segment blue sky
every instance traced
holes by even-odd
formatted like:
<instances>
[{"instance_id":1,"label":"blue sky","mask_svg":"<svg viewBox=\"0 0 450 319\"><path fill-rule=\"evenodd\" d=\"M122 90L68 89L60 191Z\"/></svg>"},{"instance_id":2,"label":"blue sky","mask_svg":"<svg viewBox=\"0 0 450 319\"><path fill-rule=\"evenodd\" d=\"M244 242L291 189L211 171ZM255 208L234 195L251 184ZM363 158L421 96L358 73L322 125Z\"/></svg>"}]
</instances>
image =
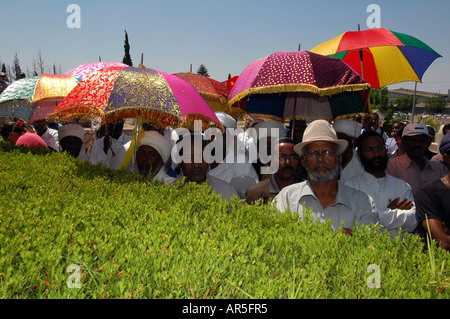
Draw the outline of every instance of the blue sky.
<instances>
[{"instance_id":1,"label":"blue sky","mask_svg":"<svg viewBox=\"0 0 450 319\"><path fill-rule=\"evenodd\" d=\"M251 62L277 51L296 51L300 43L301 50L308 50L346 31L356 31L359 23L362 30L368 28L366 21L371 13L366 12L368 5L377 4L381 11L381 26L394 31L410 34L422 40L443 56L433 62L418 85L417 90L446 93L450 88L450 43L449 39L450 25L450 0L406 0L386 1L344 0L340 1L266 0L173 0L149 1L131 0L125 1L85 0L0 0L0 20L2 24L0 52L0 62L12 66L16 51L23 71L33 71L32 62L40 51L49 73L54 63L64 73L80 64L97 62L101 56L102 61L121 62L124 54L124 29L128 33L133 63L137 67L143 52L145 66L170 73L189 71L191 63L194 73L202 63L206 66L211 77L220 81L227 80L228 74L237 75ZM80 8L81 28L69 28L66 22L71 13L65 10L70 4L77 4ZM388 87L392 89L401 87L414 89L414 82L404 82Z\"/></svg>"}]
</instances>

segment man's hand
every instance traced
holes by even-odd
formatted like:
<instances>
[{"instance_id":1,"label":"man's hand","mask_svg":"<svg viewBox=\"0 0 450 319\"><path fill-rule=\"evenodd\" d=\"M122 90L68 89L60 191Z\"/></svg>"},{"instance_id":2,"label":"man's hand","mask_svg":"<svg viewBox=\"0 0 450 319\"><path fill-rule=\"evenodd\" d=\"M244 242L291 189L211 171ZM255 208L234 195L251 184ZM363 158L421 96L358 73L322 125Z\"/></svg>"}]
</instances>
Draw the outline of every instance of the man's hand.
<instances>
[{"instance_id":1,"label":"man's hand","mask_svg":"<svg viewBox=\"0 0 450 319\"><path fill-rule=\"evenodd\" d=\"M397 198L391 202L388 206L388 208L393 209L408 210L412 209L413 205L414 205L413 201L405 198L401 199Z\"/></svg>"},{"instance_id":2,"label":"man's hand","mask_svg":"<svg viewBox=\"0 0 450 319\"><path fill-rule=\"evenodd\" d=\"M353 236L352 235L352 230L348 228L342 228L342 232L349 237Z\"/></svg>"}]
</instances>

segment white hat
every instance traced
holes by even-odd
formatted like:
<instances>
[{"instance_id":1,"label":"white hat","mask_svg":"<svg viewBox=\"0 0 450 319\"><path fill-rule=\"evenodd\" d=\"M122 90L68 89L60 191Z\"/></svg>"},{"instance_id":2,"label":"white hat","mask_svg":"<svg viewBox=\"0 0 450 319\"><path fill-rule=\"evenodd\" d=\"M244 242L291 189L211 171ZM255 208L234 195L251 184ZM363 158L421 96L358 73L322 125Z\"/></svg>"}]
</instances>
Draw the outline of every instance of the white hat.
<instances>
[{"instance_id":1,"label":"white hat","mask_svg":"<svg viewBox=\"0 0 450 319\"><path fill-rule=\"evenodd\" d=\"M428 129L426 125L422 123L409 123L411 124L407 124L403 130L402 137L407 136L414 136L424 134L428 136L426 137L430 137L429 132L428 134Z\"/></svg>"},{"instance_id":2,"label":"white hat","mask_svg":"<svg viewBox=\"0 0 450 319\"><path fill-rule=\"evenodd\" d=\"M230 115L224 112L215 112L215 114L219 120L222 125L226 128L231 128L236 129L237 127L237 123L235 119Z\"/></svg>"},{"instance_id":3,"label":"white hat","mask_svg":"<svg viewBox=\"0 0 450 319\"><path fill-rule=\"evenodd\" d=\"M335 129L336 133L342 133L350 137L352 137L356 138L360 136L362 128L362 124L350 119L336 119L333 124L333 128Z\"/></svg>"},{"instance_id":4,"label":"white hat","mask_svg":"<svg viewBox=\"0 0 450 319\"><path fill-rule=\"evenodd\" d=\"M254 130L251 131L253 139L256 141L259 139L267 137L274 137L278 138L283 137L286 135L286 129L284 125L280 122L275 120L266 120L268 121L263 121L258 123L254 126Z\"/></svg>"},{"instance_id":5,"label":"white hat","mask_svg":"<svg viewBox=\"0 0 450 319\"><path fill-rule=\"evenodd\" d=\"M338 152L341 153L345 150L348 144L347 140L339 139L337 137L336 132L330 123L325 120L315 120L309 124L305 130L303 137L302 142L298 144L294 147L294 151L299 154L303 154L303 148L313 142L324 141L333 143L338 145Z\"/></svg>"},{"instance_id":6,"label":"white hat","mask_svg":"<svg viewBox=\"0 0 450 319\"><path fill-rule=\"evenodd\" d=\"M73 123L69 123L62 125L58 130L58 137L60 142L64 137L70 136L74 136L80 138L83 142L84 140L85 133L82 126L78 124Z\"/></svg>"},{"instance_id":7,"label":"white hat","mask_svg":"<svg viewBox=\"0 0 450 319\"><path fill-rule=\"evenodd\" d=\"M138 138L138 148L143 145L151 146L157 150L161 157L164 163L166 163L170 157L172 145L167 138L155 131L144 131L142 135Z\"/></svg>"}]
</instances>

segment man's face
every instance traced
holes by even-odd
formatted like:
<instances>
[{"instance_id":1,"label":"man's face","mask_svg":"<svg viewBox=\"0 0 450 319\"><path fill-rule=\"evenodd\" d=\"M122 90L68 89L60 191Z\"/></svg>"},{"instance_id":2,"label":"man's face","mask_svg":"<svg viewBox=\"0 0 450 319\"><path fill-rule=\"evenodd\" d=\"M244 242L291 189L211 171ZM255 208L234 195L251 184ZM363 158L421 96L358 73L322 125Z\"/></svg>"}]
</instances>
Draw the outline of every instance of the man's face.
<instances>
[{"instance_id":1,"label":"man's face","mask_svg":"<svg viewBox=\"0 0 450 319\"><path fill-rule=\"evenodd\" d=\"M121 135L123 131L124 123L122 122L118 122L116 123L107 125L110 133L110 136L115 139L118 139Z\"/></svg>"},{"instance_id":2,"label":"man's face","mask_svg":"<svg viewBox=\"0 0 450 319\"><path fill-rule=\"evenodd\" d=\"M208 163L204 160L203 153L203 147L200 146L193 143L191 143L191 156L189 162L183 162L179 165L182 171L187 180L192 182L201 183L206 180L206 176L208 169ZM199 163L195 163L194 156L197 152L197 154L202 154L202 161Z\"/></svg>"},{"instance_id":3,"label":"man's face","mask_svg":"<svg viewBox=\"0 0 450 319\"><path fill-rule=\"evenodd\" d=\"M139 147L136 153L136 163L138 167L139 172L142 176L146 178L150 174L154 175L163 163L161 155L158 152L154 147L147 145L143 145Z\"/></svg>"},{"instance_id":4,"label":"man's face","mask_svg":"<svg viewBox=\"0 0 450 319\"><path fill-rule=\"evenodd\" d=\"M278 158L278 169L275 175L280 178L286 180L293 178L297 172L300 160L299 156L294 150L295 144L291 143L279 143L278 146L279 157Z\"/></svg>"},{"instance_id":5,"label":"man's face","mask_svg":"<svg viewBox=\"0 0 450 319\"><path fill-rule=\"evenodd\" d=\"M308 173L308 178L312 180L317 182L324 181L329 181L336 177L337 179L337 173L340 163L340 159L338 153L338 148L336 144L329 142L324 142L321 141L317 142L313 142L307 146L305 151L303 164L306 169Z\"/></svg>"},{"instance_id":6,"label":"man's face","mask_svg":"<svg viewBox=\"0 0 450 319\"><path fill-rule=\"evenodd\" d=\"M60 141L60 145L63 151L65 151L77 159L80 153L83 142L80 138L73 136L66 136Z\"/></svg>"},{"instance_id":7,"label":"man's face","mask_svg":"<svg viewBox=\"0 0 450 319\"><path fill-rule=\"evenodd\" d=\"M388 158L384 142L381 137L375 136L371 136L364 139L359 149L358 150L358 154L363 165L366 171L370 173L377 172L384 172L387 166Z\"/></svg>"},{"instance_id":8,"label":"man's face","mask_svg":"<svg viewBox=\"0 0 450 319\"><path fill-rule=\"evenodd\" d=\"M402 124L400 123L395 123L392 127L391 136L393 137L397 137L397 132L402 126Z\"/></svg>"},{"instance_id":9,"label":"man's face","mask_svg":"<svg viewBox=\"0 0 450 319\"><path fill-rule=\"evenodd\" d=\"M425 149L428 147L428 136L424 134L420 134L422 135L410 136L405 136L402 140L402 145L404 149L405 153L406 152L410 159L418 159L423 157Z\"/></svg>"},{"instance_id":10,"label":"man's face","mask_svg":"<svg viewBox=\"0 0 450 319\"><path fill-rule=\"evenodd\" d=\"M35 128L38 135L41 136L46 132L47 128L47 127L46 123L42 121L38 121L33 123L34 128Z\"/></svg>"}]
</instances>

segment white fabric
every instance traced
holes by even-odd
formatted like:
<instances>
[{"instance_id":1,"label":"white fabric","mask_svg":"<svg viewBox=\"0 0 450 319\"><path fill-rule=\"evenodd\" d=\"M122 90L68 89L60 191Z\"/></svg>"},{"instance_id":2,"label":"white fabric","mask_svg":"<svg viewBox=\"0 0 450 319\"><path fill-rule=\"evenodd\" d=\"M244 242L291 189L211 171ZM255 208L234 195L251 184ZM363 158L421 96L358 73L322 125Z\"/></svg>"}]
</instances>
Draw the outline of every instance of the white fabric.
<instances>
[{"instance_id":1,"label":"white fabric","mask_svg":"<svg viewBox=\"0 0 450 319\"><path fill-rule=\"evenodd\" d=\"M143 145L151 146L157 150L165 164L169 159L171 154L172 146L170 142L167 138L155 131L145 131L142 136L138 140L138 144L137 148Z\"/></svg>"},{"instance_id":2,"label":"white fabric","mask_svg":"<svg viewBox=\"0 0 450 319\"><path fill-rule=\"evenodd\" d=\"M110 168L114 170L118 168L122 162L125 156L127 149L122 143L115 139L111 137L111 147L105 155L104 148L104 138L106 137L102 137L96 140L93 145L91 149L90 156L90 162L94 165L101 163L105 166Z\"/></svg>"},{"instance_id":3,"label":"white fabric","mask_svg":"<svg viewBox=\"0 0 450 319\"><path fill-rule=\"evenodd\" d=\"M47 146L57 151L59 151L59 146L58 131L47 127L47 129L45 132L41 137L43 139Z\"/></svg>"},{"instance_id":4,"label":"white fabric","mask_svg":"<svg viewBox=\"0 0 450 319\"><path fill-rule=\"evenodd\" d=\"M351 178L359 175L365 172L364 167L360 160L356 150L353 149L353 154L352 158L347 164L341 171L340 175L340 179L342 182L346 182L347 180Z\"/></svg>"},{"instance_id":5,"label":"white fabric","mask_svg":"<svg viewBox=\"0 0 450 319\"><path fill-rule=\"evenodd\" d=\"M165 167L161 167L158 173L153 177L152 182L161 181L165 183L166 185L176 181L176 178L169 176L166 172L164 168Z\"/></svg>"},{"instance_id":6,"label":"white fabric","mask_svg":"<svg viewBox=\"0 0 450 319\"><path fill-rule=\"evenodd\" d=\"M230 183L233 178L240 176L249 176L255 178L259 181L258 175L249 159L247 154L242 152L238 153L234 152L228 152L223 162L214 168L209 170L208 174L224 181Z\"/></svg>"},{"instance_id":7,"label":"white fabric","mask_svg":"<svg viewBox=\"0 0 450 319\"><path fill-rule=\"evenodd\" d=\"M211 192L213 192L221 195L222 199L229 201L230 201L232 196L235 195L239 197L236 191L232 185L230 183L226 182L208 174L207 177L207 182L208 184L211 188Z\"/></svg>"},{"instance_id":8,"label":"white fabric","mask_svg":"<svg viewBox=\"0 0 450 319\"><path fill-rule=\"evenodd\" d=\"M362 124L350 119L336 119L333 124L333 128L335 129L336 133L342 133L350 137L357 138L361 133L362 128Z\"/></svg>"},{"instance_id":9,"label":"white fabric","mask_svg":"<svg viewBox=\"0 0 450 319\"><path fill-rule=\"evenodd\" d=\"M235 119L230 115L224 112L215 112L215 114L219 120L222 125L226 128L231 128L236 129L237 127L237 123Z\"/></svg>"},{"instance_id":10,"label":"white fabric","mask_svg":"<svg viewBox=\"0 0 450 319\"><path fill-rule=\"evenodd\" d=\"M368 194L374 200L381 224L394 236L398 236L399 228L402 228L402 232L413 232L418 224L415 216L415 204L411 210L389 209L388 206L391 202L397 198L401 199L406 198L414 202L414 198L410 187L405 181L387 174L385 177L377 178L365 171L361 174L348 180L345 184L351 187L362 191Z\"/></svg>"},{"instance_id":11,"label":"white fabric","mask_svg":"<svg viewBox=\"0 0 450 319\"><path fill-rule=\"evenodd\" d=\"M85 133L83 128L81 125L73 123L68 123L61 126L58 131L58 137L60 142L64 137L69 136L74 136L80 138L83 142Z\"/></svg>"},{"instance_id":12,"label":"white fabric","mask_svg":"<svg viewBox=\"0 0 450 319\"><path fill-rule=\"evenodd\" d=\"M286 134L286 128L281 122L274 120L266 120L268 121L264 121L260 122L253 126L254 129L251 132L255 144L257 143L258 139L260 139L268 137L268 136L277 138L284 137Z\"/></svg>"}]
</instances>

